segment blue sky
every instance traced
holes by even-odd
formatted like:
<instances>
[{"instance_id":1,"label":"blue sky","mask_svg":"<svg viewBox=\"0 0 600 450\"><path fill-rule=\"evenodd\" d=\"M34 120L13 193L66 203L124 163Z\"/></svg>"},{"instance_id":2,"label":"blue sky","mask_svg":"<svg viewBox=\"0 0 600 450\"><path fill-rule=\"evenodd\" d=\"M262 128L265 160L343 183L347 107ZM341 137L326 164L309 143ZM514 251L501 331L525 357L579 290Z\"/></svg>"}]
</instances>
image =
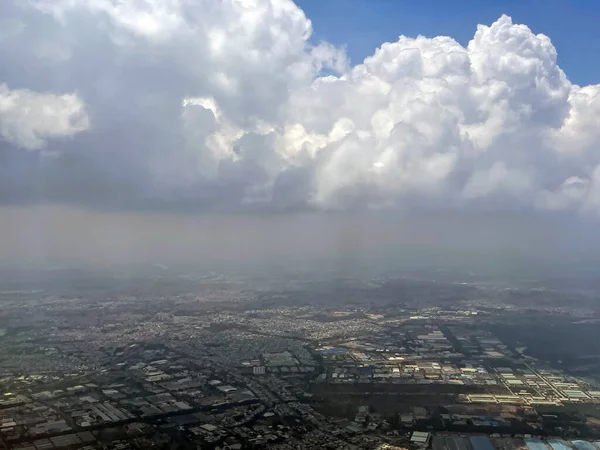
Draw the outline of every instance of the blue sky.
<instances>
[{"instance_id":1,"label":"blue sky","mask_svg":"<svg viewBox=\"0 0 600 450\"><path fill-rule=\"evenodd\" d=\"M461 0L457 1L445 0L295 0L313 22L315 41L325 40L338 45L346 45L353 64L359 63L383 42L396 40L399 35L415 36L421 34L430 37L441 35L451 36L465 46L472 37L478 23L491 24L503 13L511 16L514 22L528 25L534 32L548 35L557 49L560 65L572 82L583 85L600 83L600 0Z\"/></svg>"}]
</instances>

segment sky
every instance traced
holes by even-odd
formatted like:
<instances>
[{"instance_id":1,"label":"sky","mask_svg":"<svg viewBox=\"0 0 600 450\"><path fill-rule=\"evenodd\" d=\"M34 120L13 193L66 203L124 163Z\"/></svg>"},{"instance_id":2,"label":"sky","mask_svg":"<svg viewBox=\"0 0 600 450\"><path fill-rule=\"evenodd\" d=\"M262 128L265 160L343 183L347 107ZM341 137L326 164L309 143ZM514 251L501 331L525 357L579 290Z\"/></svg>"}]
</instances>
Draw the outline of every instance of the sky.
<instances>
[{"instance_id":1,"label":"sky","mask_svg":"<svg viewBox=\"0 0 600 450\"><path fill-rule=\"evenodd\" d=\"M537 224L560 223L560 238L550 230L558 254L564 253L564 242L582 241L582 236L573 236L573 227L600 218L600 112L599 33L595 30L600 7L592 1L446 2L354 1L274 0L5 0L0 6L0 225L7 231L0 238L3 260L42 261L89 256L90 260L136 259L142 253L149 259L184 253L214 255L235 235L245 235L248 222L260 230L257 247L240 240L231 253L250 247L249 255L301 251L283 244L298 217L315 216L301 222L312 228L301 242L336 231L353 237L353 220L366 238L341 239L349 245L356 240L383 249L391 242L407 242L422 225L401 226L403 233L381 232L384 241L375 239L377 227L365 217L383 214L393 230L394 217L420 224L439 223L421 242L462 242L465 231L505 223L505 236L528 235L527 219ZM445 222L462 221L455 234L443 232ZM181 245L180 236L187 236L196 229L200 240ZM267 238L270 234L285 236L277 247ZM317 253L328 246L307 245Z\"/></svg>"}]
</instances>

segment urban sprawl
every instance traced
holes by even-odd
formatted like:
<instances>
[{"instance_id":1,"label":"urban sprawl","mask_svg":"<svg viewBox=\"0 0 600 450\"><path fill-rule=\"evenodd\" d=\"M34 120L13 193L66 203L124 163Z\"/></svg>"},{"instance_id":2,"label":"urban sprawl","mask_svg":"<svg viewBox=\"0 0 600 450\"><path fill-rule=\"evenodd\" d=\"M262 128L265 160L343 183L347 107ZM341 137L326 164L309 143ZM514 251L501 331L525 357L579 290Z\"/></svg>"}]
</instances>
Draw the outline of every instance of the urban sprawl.
<instances>
[{"instance_id":1,"label":"urban sprawl","mask_svg":"<svg viewBox=\"0 0 600 450\"><path fill-rule=\"evenodd\" d=\"M392 307L375 302L300 302L281 290L264 295L213 282L199 292L158 295L122 291L95 290L84 297L65 292L7 290L1 293L0 329L0 439L4 448L25 450L175 448L224 449L356 449L431 448L438 450L600 450L600 383L589 367L591 356L583 355L574 364L539 356L515 329L532 329L540 322L561 331L567 324L571 327L597 325L597 312L584 303L567 311L549 305L527 306L469 298L446 307L439 301L403 301Z\"/></svg>"}]
</instances>

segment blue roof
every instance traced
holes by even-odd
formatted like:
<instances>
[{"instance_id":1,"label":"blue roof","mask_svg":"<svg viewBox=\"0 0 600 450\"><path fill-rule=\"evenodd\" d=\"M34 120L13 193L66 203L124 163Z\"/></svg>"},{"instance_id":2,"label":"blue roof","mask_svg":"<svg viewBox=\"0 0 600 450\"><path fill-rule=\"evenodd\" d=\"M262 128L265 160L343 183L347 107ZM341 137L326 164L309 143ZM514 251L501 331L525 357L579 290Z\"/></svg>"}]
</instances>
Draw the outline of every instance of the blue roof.
<instances>
[{"instance_id":1,"label":"blue roof","mask_svg":"<svg viewBox=\"0 0 600 450\"><path fill-rule=\"evenodd\" d=\"M542 440L534 438L525 438L525 442L529 450L548 450L548 448L544 442Z\"/></svg>"},{"instance_id":2,"label":"blue roof","mask_svg":"<svg viewBox=\"0 0 600 450\"><path fill-rule=\"evenodd\" d=\"M589 442L580 440L575 440L570 442L575 446L577 450L597 450L597 449L594 445Z\"/></svg>"},{"instance_id":3,"label":"blue roof","mask_svg":"<svg viewBox=\"0 0 600 450\"><path fill-rule=\"evenodd\" d=\"M485 436L471 436L470 439L472 446L474 450L494 450L494 448L492 444L489 439Z\"/></svg>"},{"instance_id":4,"label":"blue roof","mask_svg":"<svg viewBox=\"0 0 600 450\"><path fill-rule=\"evenodd\" d=\"M558 439L549 439L548 442L552 448L554 450L573 450L570 446L566 441Z\"/></svg>"}]
</instances>

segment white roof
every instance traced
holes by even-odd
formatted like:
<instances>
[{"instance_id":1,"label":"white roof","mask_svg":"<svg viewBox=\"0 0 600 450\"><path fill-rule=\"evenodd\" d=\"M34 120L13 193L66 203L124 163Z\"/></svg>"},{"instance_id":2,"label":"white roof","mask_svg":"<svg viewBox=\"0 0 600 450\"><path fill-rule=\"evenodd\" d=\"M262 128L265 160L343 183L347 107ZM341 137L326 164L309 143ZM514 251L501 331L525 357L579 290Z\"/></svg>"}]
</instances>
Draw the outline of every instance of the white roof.
<instances>
[{"instance_id":1,"label":"white roof","mask_svg":"<svg viewBox=\"0 0 600 450\"><path fill-rule=\"evenodd\" d=\"M411 441L413 442L417 442L424 443L428 441L430 434L431 433L426 432L414 431L411 437Z\"/></svg>"}]
</instances>

